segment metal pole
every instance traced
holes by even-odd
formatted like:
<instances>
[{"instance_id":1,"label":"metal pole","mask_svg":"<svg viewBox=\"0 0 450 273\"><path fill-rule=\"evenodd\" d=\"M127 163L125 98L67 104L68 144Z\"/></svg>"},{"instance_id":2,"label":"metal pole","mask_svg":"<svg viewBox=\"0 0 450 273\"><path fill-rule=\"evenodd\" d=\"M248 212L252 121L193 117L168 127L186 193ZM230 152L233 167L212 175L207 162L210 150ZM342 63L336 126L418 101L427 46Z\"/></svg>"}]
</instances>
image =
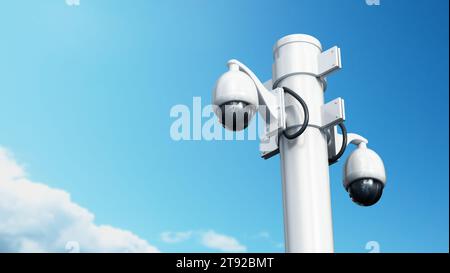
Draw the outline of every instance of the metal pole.
<instances>
[{"instance_id":1,"label":"metal pole","mask_svg":"<svg viewBox=\"0 0 450 273\"><path fill-rule=\"evenodd\" d=\"M280 141L280 148L283 191L286 252L334 252L333 239L328 160L327 141L325 134L319 128L322 118L321 107L324 103L324 94L325 82L314 75L318 65L318 56L322 51L320 42L312 36L297 34L284 37L277 42L274 47L273 82L275 87L287 87L298 93L308 105L310 117L309 126L301 136L293 140L289 140L283 137ZM286 121L287 127L301 124L303 120L303 112L299 103L286 93L285 97L286 105Z\"/></svg>"}]
</instances>

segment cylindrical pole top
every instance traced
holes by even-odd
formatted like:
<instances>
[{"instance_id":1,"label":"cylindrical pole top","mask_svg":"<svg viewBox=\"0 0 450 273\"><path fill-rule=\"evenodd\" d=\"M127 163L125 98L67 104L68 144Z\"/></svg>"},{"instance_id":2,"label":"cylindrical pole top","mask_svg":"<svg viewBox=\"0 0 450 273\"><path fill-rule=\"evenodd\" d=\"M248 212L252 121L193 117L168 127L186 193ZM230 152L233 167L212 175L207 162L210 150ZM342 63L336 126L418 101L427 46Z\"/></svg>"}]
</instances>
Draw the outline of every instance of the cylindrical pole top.
<instances>
[{"instance_id":1,"label":"cylindrical pole top","mask_svg":"<svg viewBox=\"0 0 450 273\"><path fill-rule=\"evenodd\" d=\"M278 50L278 49L287 44L292 43L302 42L309 43L316 46L321 52L322 50L322 46L319 40L314 37L310 35L304 34L292 34L283 37L276 42L273 49L274 55Z\"/></svg>"},{"instance_id":2,"label":"cylindrical pole top","mask_svg":"<svg viewBox=\"0 0 450 273\"><path fill-rule=\"evenodd\" d=\"M318 69L318 56L322 51L321 43L315 38L309 35L301 34L292 34L284 37L277 41L273 49L273 59L274 57L272 80L274 87L278 87L278 84L284 79L292 75L303 74L316 76Z\"/></svg>"}]
</instances>

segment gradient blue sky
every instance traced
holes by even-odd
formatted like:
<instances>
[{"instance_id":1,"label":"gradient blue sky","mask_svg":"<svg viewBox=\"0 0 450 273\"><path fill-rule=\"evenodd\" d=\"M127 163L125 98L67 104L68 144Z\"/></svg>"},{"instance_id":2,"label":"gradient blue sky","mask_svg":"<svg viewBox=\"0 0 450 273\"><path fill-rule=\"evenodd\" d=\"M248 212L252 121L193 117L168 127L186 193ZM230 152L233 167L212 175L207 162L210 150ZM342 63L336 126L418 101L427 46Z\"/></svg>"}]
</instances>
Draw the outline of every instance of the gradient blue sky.
<instances>
[{"instance_id":1,"label":"gradient blue sky","mask_svg":"<svg viewBox=\"0 0 450 273\"><path fill-rule=\"evenodd\" d=\"M379 241L382 252L447 252L449 248L449 103L449 57L448 0L381 0L381 6L367 6L364 0L264 1L143 1L80 0L80 6L67 6L64 0L2 1L0 12L0 145L9 149L26 169L32 179L70 192L74 201L95 213L97 223L109 224L132 231L164 251L209 251L193 240L177 244L165 244L159 237L164 231L212 230L235 237L252 252L280 252L283 239L283 225L279 157L266 161L259 158L258 141L189 141L173 142L168 131L173 120L168 114L174 104L191 105L193 96L201 96L204 104L210 103L212 86L224 70L227 59L236 58L244 62L263 80L271 77L272 47L277 39L291 33L308 33L320 39L325 48L338 44L342 49L343 69L331 77L326 95L327 101L339 96L346 100L347 128L368 138L371 146L384 158L389 181L380 204L367 209L354 205L341 185L342 161L331 168L331 181L335 246L336 252L364 252L366 241Z\"/></svg>"}]
</instances>

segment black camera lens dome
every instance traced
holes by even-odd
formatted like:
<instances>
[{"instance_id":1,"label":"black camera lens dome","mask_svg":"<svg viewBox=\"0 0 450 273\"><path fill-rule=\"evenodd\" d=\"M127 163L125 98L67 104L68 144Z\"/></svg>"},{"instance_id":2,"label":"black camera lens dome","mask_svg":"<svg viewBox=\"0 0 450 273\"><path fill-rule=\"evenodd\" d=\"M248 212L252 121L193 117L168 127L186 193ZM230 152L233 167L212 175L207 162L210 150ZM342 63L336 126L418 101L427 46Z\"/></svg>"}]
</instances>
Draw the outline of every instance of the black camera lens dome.
<instances>
[{"instance_id":1,"label":"black camera lens dome","mask_svg":"<svg viewBox=\"0 0 450 273\"><path fill-rule=\"evenodd\" d=\"M369 206L373 205L378 202L382 195L384 184L380 181L370 178L363 178L353 182L348 186L347 190L349 194L352 201L359 205L364 206Z\"/></svg>"},{"instance_id":2,"label":"black camera lens dome","mask_svg":"<svg viewBox=\"0 0 450 273\"><path fill-rule=\"evenodd\" d=\"M245 102L239 101L230 101L220 106L221 114L219 120L223 127L233 131L240 131L246 129L255 113L255 107Z\"/></svg>"}]
</instances>

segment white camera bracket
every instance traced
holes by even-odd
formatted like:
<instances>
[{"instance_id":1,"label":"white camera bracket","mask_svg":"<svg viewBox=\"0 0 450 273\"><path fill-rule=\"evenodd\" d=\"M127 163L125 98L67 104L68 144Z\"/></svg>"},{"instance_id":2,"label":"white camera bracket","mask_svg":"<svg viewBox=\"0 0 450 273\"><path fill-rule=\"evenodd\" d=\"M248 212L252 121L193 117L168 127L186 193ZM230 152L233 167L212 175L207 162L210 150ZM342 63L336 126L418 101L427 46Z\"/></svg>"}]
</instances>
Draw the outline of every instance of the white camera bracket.
<instances>
[{"instance_id":1,"label":"white camera bracket","mask_svg":"<svg viewBox=\"0 0 450 273\"><path fill-rule=\"evenodd\" d=\"M237 66L239 70L245 73L252 79L255 84L258 94L259 101L258 110L264 121L264 131L260 141L259 149L262 157L268 159L279 153L279 134L286 129L286 116L285 109L284 92L283 88L276 88L272 90L272 86L273 82L270 80L263 84L249 68L237 60L233 59L228 62L228 66ZM337 134L335 126L345 120L345 113L344 100L340 97L322 106L322 113L321 124L311 124L311 126L318 127L322 130L326 131L328 138L333 144L331 147L338 145L335 138ZM340 49L336 46L325 51L318 55L318 67L316 72L312 74L321 79L333 72L337 71L342 67L341 62ZM329 153L335 154L337 149L329 147Z\"/></svg>"},{"instance_id":2,"label":"white camera bracket","mask_svg":"<svg viewBox=\"0 0 450 273\"><path fill-rule=\"evenodd\" d=\"M261 155L264 159L268 159L275 155L279 153L278 139L280 134L286 127L285 107L284 96L284 90L281 88L277 88L269 92L271 92L277 99L277 104L276 109L278 113L277 115L277 119L273 119L273 115L269 115L260 111L261 116L265 115L268 118L264 118L265 122L264 127L264 133L260 140L260 145L259 147Z\"/></svg>"}]
</instances>

